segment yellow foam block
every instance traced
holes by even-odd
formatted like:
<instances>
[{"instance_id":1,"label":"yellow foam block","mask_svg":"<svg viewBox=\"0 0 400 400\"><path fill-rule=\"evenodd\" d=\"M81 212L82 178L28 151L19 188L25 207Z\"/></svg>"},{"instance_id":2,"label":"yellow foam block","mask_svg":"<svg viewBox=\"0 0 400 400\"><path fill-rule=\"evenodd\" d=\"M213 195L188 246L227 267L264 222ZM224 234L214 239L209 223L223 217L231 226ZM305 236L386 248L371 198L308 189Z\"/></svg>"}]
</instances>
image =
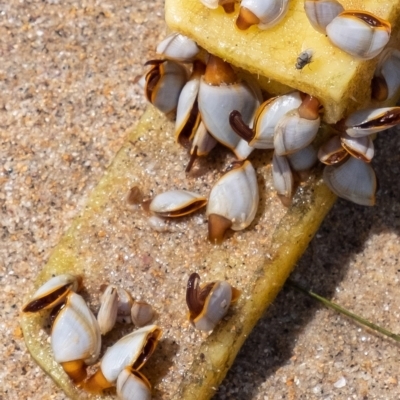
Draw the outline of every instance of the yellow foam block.
<instances>
[{"instance_id":1,"label":"yellow foam block","mask_svg":"<svg viewBox=\"0 0 400 400\"><path fill-rule=\"evenodd\" d=\"M337 122L345 115L357 109L367 106L370 101L370 83L378 58L366 61L358 60L332 45L326 36L314 30L307 18L304 9L304 0L290 0L288 15L276 26L267 30L260 30L256 25L244 32L237 29L235 23L239 7L231 14L226 14L221 6L215 10L208 9L197 0L166 0L166 21L171 30L180 32L192 38L209 52L218 56L234 65L266 78L263 84L273 95L282 90L268 80L269 79L315 96L320 100L325 110L324 119L329 123ZM354 0L345 0L341 2L345 9L354 9L368 11L392 23L392 36L388 46L399 47L399 33L398 22L400 15L400 0L381 1L375 0L358 1ZM301 70L295 68L296 60L301 51L312 49L314 54L312 63Z\"/></svg>"}]
</instances>

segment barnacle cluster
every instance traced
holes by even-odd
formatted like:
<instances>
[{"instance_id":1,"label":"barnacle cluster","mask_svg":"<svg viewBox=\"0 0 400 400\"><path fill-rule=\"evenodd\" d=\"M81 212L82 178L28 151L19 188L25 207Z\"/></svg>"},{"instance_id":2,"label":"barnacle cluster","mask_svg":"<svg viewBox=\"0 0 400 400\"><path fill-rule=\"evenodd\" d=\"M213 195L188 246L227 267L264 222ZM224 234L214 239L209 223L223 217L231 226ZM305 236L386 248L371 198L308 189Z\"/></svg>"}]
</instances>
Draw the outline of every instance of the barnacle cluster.
<instances>
[{"instance_id":1,"label":"barnacle cluster","mask_svg":"<svg viewBox=\"0 0 400 400\"><path fill-rule=\"evenodd\" d=\"M22 312L39 312L43 310L51 310L51 344L54 360L59 363L75 385L92 394L101 394L107 389L116 388L117 397L121 400L149 400L151 396L151 386L145 375L140 371L155 350L162 335L162 330L159 326L150 324L155 314L151 305L142 301L135 301L127 291L114 285L107 285L101 297L100 306L96 318L81 295L77 294L83 287L82 276L67 273L55 276L43 284L23 307ZM188 279L186 300L189 310L189 319L193 326L200 330L211 331L226 314L230 305L238 299L240 292L225 281L210 282L200 287L200 276L194 272ZM102 337L112 330L117 320L126 323L133 323L138 329L124 336L111 346L102 357L96 372L88 376L87 367L97 363L101 352Z\"/></svg>"},{"instance_id":2,"label":"barnacle cluster","mask_svg":"<svg viewBox=\"0 0 400 400\"><path fill-rule=\"evenodd\" d=\"M209 223L209 240L221 243L226 229L242 230L251 223L257 210L259 199L255 172L248 159L254 149L269 149L274 151L272 161L273 182L278 195L285 205L290 205L299 181L307 179L307 171L312 169L318 158L324 165L323 179L330 189L338 196L362 205L375 204L376 178L370 162L374 154L373 135L400 123L400 107L380 107L376 99L374 106L353 112L333 125L325 126L325 142L317 147L314 143L324 117L324 110L318 97L296 90L277 96L263 95L256 79L240 78L232 66L218 57L201 50L193 40L181 34L172 33L156 49L163 59L147 62L152 66L145 76L144 88L147 99L160 110L171 116L176 112L175 135L177 142L191 150L186 172L190 171L196 157L207 155L218 143L230 149L242 166L236 170L246 173L230 172L217 183L210 193L206 212ZM347 11L336 1L305 1L305 12L313 27L328 35L329 40L344 51L360 59L369 59L383 54L375 73L373 97L386 100L397 93L400 87L400 72L397 68L399 60L397 51L388 49L381 53L390 38L391 24L365 11ZM242 30L256 24L261 30L269 27L268 20L275 26L286 14L289 1L271 2L269 7L263 2L264 14L255 16L263 7L255 7L252 12L249 2L242 2L236 22ZM168 193L168 205L162 205L166 209L176 207L177 211L163 215L169 217L182 215L181 207L188 213L198 207L188 207L186 200L178 200L178 193ZM296 69L302 69L309 60L310 49L297 57Z\"/></svg>"}]
</instances>

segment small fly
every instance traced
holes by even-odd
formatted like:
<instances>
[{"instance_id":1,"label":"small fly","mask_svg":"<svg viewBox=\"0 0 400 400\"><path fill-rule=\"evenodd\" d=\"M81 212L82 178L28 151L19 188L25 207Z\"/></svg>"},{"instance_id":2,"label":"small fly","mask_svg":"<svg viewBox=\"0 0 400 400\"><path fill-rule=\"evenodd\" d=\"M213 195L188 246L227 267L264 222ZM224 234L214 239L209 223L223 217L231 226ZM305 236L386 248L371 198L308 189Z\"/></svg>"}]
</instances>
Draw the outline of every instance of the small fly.
<instances>
[{"instance_id":1,"label":"small fly","mask_svg":"<svg viewBox=\"0 0 400 400\"><path fill-rule=\"evenodd\" d=\"M301 70L308 64L312 62L313 54L314 54L313 50L309 49L308 50L302 51L297 58L297 60L295 66L296 69Z\"/></svg>"}]
</instances>

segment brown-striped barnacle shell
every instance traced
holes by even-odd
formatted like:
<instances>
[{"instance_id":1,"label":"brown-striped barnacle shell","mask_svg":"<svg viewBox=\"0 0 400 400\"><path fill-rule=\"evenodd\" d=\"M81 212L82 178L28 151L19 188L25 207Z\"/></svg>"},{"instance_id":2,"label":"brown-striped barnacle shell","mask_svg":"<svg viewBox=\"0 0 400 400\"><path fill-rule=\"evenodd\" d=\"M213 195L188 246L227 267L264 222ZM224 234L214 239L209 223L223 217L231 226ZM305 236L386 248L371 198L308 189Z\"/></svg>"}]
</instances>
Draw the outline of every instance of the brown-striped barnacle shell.
<instances>
[{"instance_id":1,"label":"brown-striped barnacle shell","mask_svg":"<svg viewBox=\"0 0 400 400\"><path fill-rule=\"evenodd\" d=\"M399 95L400 87L400 51L392 48L387 48L380 54L379 62L376 68L372 82L372 98L378 101L390 100Z\"/></svg>"},{"instance_id":2,"label":"brown-striped barnacle shell","mask_svg":"<svg viewBox=\"0 0 400 400\"><path fill-rule=\"evenodd\" d=\"M200 49L196 43L196 42L186 36L176 32L169 35L157 45L156 53L166 58L171 59L176 61L187 62L191 62L195 56L199 53Z\"/></svg>"},{"instance_id":3,"label":"brown-striped barnacle shell","mask_svg":"<svg viewBox=\"0 0 400 400\"><path fill-rule=\"evenodd\" d=\"M347 151L343 148L340 137L339 135L334 135L321 145L318 151L318 159L324 164L328 165L332 165L337 164L345 159L349 155Z\"/></svg>"},{"instance_id":4,"label":"brown-striped barnacle shell","mask_svg":"<svg viewBox=\"0 0 400 400\"><path fill-rule=\"evenodd\" d=\"M333 19L326 27L326 32L329 39L333 44L342 50L351 55L358 58L367 60L377 56L383 49L389 41L391 33L391 26L389 22L378 17L368 12L353 10L346 10Z\"/></svg>"},{"instance_id":5,"label":"brown-striped barnacle shell","mask_svg":"<svg viewBox=\"0 0 400 400\"><path fill-rule=\"evenodd\" d=\"M274 139L274 147L277 155L287 155L295 152L309 145L315 138L320 125L319 108L320 103L317 99L309 95L307 95L298 109L287 112L278 122L275 128Z\"/></svg>"},{"instance_id":6,"label":"brown-striped barnacle shell","mask_svg":"<svg viewBox=\"0 0 400 400\"><path fill-rule=\"evenodd\" d=\"M376 180L375 172L369 164L363 161L353 157L348 157L347 160L337 165L332 165L324 167L323 176L324 182L337 196L361 205L371 206L375 204Z\"/></svg>"},{"instance_id":7,"label":"brown-striped barnacle shell","mask_svg":"<svg viewBox=\"0 0 400 400\"><path fill-rule=\"evenodd\" d=\"M118 376L116 388L118 399L123 400L151 400L151 386L149 382L145 376L140 372L135 370L130 367L125 367L122 371Z\"/></svg>"},{"instance_id":8,"label":"brown-striped barnacle shell","mask_svg":"<svg viewBox=\"0 0 400 400\"><path fill-rule=\"evenodd\" d=\"M253 220L257 211L259 200L259 194L256 173L252 165L248 160L243 163L237 164L229 171L221 177L213 187L210 193L206 212L208 219L208 237L211 242L216 243L222 243L225 233L229 228L233 230L242 230L249 226Z\"/></svg>"},{"instance_id":9,"label":"brown-striped barnacle shell","mask_svg":"<svg viewBox=\"0 0 400 400\"><path fill-rule=\"evenodd\" d=\"M204 73L205 69L205 65L199 61L195 61L193 64L193 70L190 78L181 91L177 108L175 124L175 138L177 142L186 147L190 140L192 140L197 130L201 120L197 100L201 77Z\"/></svg>"},{"instance_id":10,"label":"brown-striped barnacle shell","mask_svg":"<svg viewBox=\"0 0 400 400\"><path fill-rule=\"evenodd\" d=\"M279 156L274 152L272 163L272 171L273 183L278 195L285 206L289 206L293 195L294 185L294 179L292 171L288 160L286 156Z\"/></svg>"},{"instance_id":11,"label":"brown-striped barnacle shell","mask_svg":"<svg viewBox=\"0 0 400 400\"><path fill-rule=\"evenodd\" d=\"M253 149L234 132L230 126L229 121L229 116L232 110L238 110L241 114L244 122L249 126L252 122L255 111L261 102L261 92L252 85L238 79L237 75L229 64L214 56L210 56L206 69L206 73L201 80L198 99L199 108L202 120L207 130L216 140L232 150L239 159L246 159Z\"/></svg>"},{"instance_id":12,"label":"brown-striped barnacle shell","mask_svg":"<svg viewBox=\"0 0 400 400\"><path fill-rule=\"evenodd\" d=\"M268 29L279 23L287 13L288 9L289 0L242 0L240 5L239 14L236 21L236 26L241 30L245 30L253 25L257 25L259 29Z\"/></svg>"},{"instance_id":13,"label":"brown-striped barnacle shell","mask_svg":"<svg viewBox=\"0 0 400 400\"><path fill-rule=\"evenodd\" d=\"M192 213L205 206L207 203L207 198L196 193L184 190L171 190L157 195L154 197L149 206L150 211L158 216L166 218L179 217Z\"/></svg>"},{"instance_id":14,"label":"brown-striped barnacle shell","mask_svg":"<svg viewBox=\"0 0 400 400\"><path fill-rule=\"evenodd\" d=\"M400 123L400 107L386 107L384 108L371 108L360 110L355 112L345 119L344 124L346 128L346 133L353 137L359 137L371 135L371 134L383 131Z\"/></svg>"},{"instance_id":15,"label":"brown-striped barnacle shell","mask_svg":"<svg viewBox=\"0 0 400 400\"><path fill-rule=\"evenodd\" d=\"M374 155L374 145L372 140L370 136L366 136L355 138L345 133L341 134L341 143L344 149L352 156L361 160L365 162L370 162Z\"/></svg>"},{"instance_id":16,"label":"brown-striped barnacle shell","mask_svg":"<svg viewBox=\"0 0 400 400\"><path fill-rule=\"evenodd\" d=\"M201 121L194 136L191 148L190 153L192 157L185 171L188 172L192 165L195 158L199 156L206 156L216 145L218 143L214 137L210 135L206 128Z\"/></svg>"},{"instance_id":17,"label":"brown-striped barnacle shell","mask_svg":"<svg viewBox=\"0 0 400 400\"><path fill-rule=\"evenodd\" d=\"M339 14L344 11L344 7L336 0L304 0L304 8L308 19L313 28L319 32L325 34L326 32L326 26Z\"/></svg>"},{"instance_id":18,"label":"brown-striped barnacle shell","mask_svg":"<svg viewBox=\"0 0 400 400\"><path fill-rule=\"evenodd\" d=\"M289 111L297 109L302 103L301 92L295 91L290 93L269 99L261 104L257 109L255 114L253 128L250 128L244 121L239 111L235 110L230 114L230 124L234 131L243 139L248 142L249 146L256 148L267 149L274 149L274 134L275 128L279 120Z\"/></svg>"},{"instance_id":19,"label":"brown-striped barnacle shell","mask_svg":"<svg viewBox=\"0 0 400 400\"><path fill-rule=\"evenodd\" d=\"M202 4L206 6L207 8L214 9L218 8L218 6L222 6L224 9L225 13L230 13L234 12L234 6L237 1L235 0L200 0Z\"/></svg>"},{"instance_id":20,"label":"brown-striped barnacle shell","mask_svg":"<svg viewBox=\"0 0 400 400\"><path fill-rule=\"evenodd\" d=\"M71 274L61 274L63 275L58 275L50 279L37 290L29 301L23 306L22 311L25 312L35 312L52 308L65 301L66 297L70 291L78 292L82 287L82 278L83 277Z\"/></svg>"},{"instance_id":21,"label":"brown-striped barnacle shell","mask_svg":"<svg viewBox=\"0 0 400 400\"><path fill-rule=\"evenodd\" d=\"M184 66L176 62L168 60L152 60L144 64L152 66L145 76L145 94L148 101L161 111L166 114L174 113L177 107L180 93L187 80L187 72Z\"/></svg>"},{"instance_id":22,"label":"brown-striped barnacle shell","mask_svg":"<svg viewBox=\"0 0 400 400\"><path fill-rule=\"evenodd\" d=\"M148 325L133 332L123 337L112 346L108 348L101 361L99 370L84 383L84 388L91 393L100 393L105 389L115 386L117 379L120 374L126 367L130 367L134 370L139 370L147 361L153 353L162 334L162 330L157 325Z\"/></svg>"},{"instance_id":23,"label":"brown-striped barnacle shell","mask_svg":"<svg viewBox=\"0 0 400 400\"><path fill-rule=\"evenodd\" d=\"M96 319L81 296L71 291L70 291L67 296L65 305L61 308L54 321L51 333L51 345L55 361L61 364L65 371L76 384L80 383L87 377L86 366L94 364L97 360L100 352L101 344L101 336L99 327Z\"/></svg>"},{"instance_id":24,"label":"brown-striped barnacle shell","mask_svg":"<svg viewBox=\"0 0 400 400\"><path fill-rule=\"evenodd\" d=\"M189 319L192 325L196 328L203 331L211 331L227 313L231 303L236 301L240 295L240 291L233 287L227 281L219 281L208 283L200 287L200 276L196 273L192 273L188 280L186 294L186 302L189 309Z\"/></svg>"},{"instance_id":25,"label":"brown-striped barnacle shell","mask_svg":"<svg viewBox=\"0 0 400 400\"><path fill-rule=\"evenodd\" d=\"M135 301L132 306L131 311L131 319L135 326L140 327L142 327L150 323L151 321L154 317L154 310L152 306L146 302L142 301Z\"/></svg>"},{"instance_id":26,"label":"brown-striped barnacle shell","mask_svg":"<svg viewBox=\"0 0 400 400\"><path fill-rule=\"evenodd\" d=\"M101 334L104 335L110 331L111 331L115 324L117 319L118 309L118 295L117 288L113 285L108 285L105 290L101 297L100 303L100 307L97 315L97 319L99 326Z\"/></svg>"}]
</instances>

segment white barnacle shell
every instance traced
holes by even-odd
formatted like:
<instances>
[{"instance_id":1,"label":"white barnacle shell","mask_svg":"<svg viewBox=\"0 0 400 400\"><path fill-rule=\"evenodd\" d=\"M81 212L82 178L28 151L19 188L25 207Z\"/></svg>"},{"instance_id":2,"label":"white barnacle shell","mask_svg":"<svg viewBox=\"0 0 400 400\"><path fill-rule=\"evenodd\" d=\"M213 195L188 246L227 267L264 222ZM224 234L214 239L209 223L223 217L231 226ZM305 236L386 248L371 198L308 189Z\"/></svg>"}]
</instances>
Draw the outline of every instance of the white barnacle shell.
<instances>
[{"instance_id":1,"label":"white barnacle shell","mask_svg":"<svg viewBox=\"0 0 400 400\"><path fill-rule=\"evenodd\" d=\"M255 216L259 202L259 193L256 174L252 165L248 160L243 163L237 165L219 179L210 192L206 213L208 217L209 235L209 239L213 242L222 242L226 229L239 230L244 229L251 224Z\"/></svg>"},{"instance_id":2,"label":"white barnacle shell","mask_svg":"<svg viewBox=\"0 0 400 400\"><path fill-rule=\"evenodd\" d=\"M320 125L320 118L310 119L302 118L299 113L298 109L287 112L282 118L281 118L275 128L274 143L275 151L277 155L287 155L295 152L309 145L315 138Z\"/></svg>"},{"instance_id":3,"label":"white barnacle shell","mask_svg":"<svg viewBox=\"0 0 400 400\"><path fill-rule=\"evenodd\" d=\"M383 98L377 98L381 101L386 100L390 100L398 94L400 90L400 51L392 48L387 48L381 53L379 62L375 70L374 79L383 79L385 88ZM372 89L374 95L374 85Z\"/></svg>"},{"instance_id":4,"label":"white barnacle shell","mask_svg":"<svg viewBox=\"0 0 400 400\"><path fill-rule=\"evenodd\" d=\"M314 29L321 33L326 34L326 26L339 14L344 11L344 7L336 0L305 0L304 7L306 15Z\"/></svg>"},{"instance_id":5,"label":"white barnacle shell","mask_svg":"<svg viewBox=\"0 0 400 400\"><path fill-rule=\"evenodd\" d=\"M220 5L223 7L226 13L230 13L234 11L234 4L237 0L200 0L200 2L208 8L212 9L216 9Z\"/></svg>"},{"instance_id":6,"label":"white barnacle shell","mask_svg":"<svg viewBox=\"0 0 400 400\"><path fill-rule=\"evenodd\" d=\"M227 85L211 85L205 82L203 77L200 84L198 103L202 120L207 130L216 140L232 150L241 159L246 158L253 149L248 146L246 142L241 145L242 140L233 130L229 123L229 115L234 110L239 110L246 124L251 124L253 119L254 113L260 102L252 88L244 82L240 82ZM245 147L246 151L240 151L239 155L236 149L239 145Z\"/></svg>"},{"instance_id":7,"label":"white barnacle shell","mask_svg":"<svg viewBox=\"0 0 400 400\"><path fill-rule=\"evenodd\" d=\"M357 137L368 136L374 133L380 132L396 125L400 123L400 107L386 107L382 108L369 108L361 110L355 112L345 119L344 123L346 127L346 133L353 137Z\"/></svg>"},{"instance_id":8,"label":"white barnacle shell","mask_svg":"<svg viewBox=\"0 0 400 400\"><path fill-rule=\"evenodd\" d=\"M131 295L124 289L119 288L117 289L118 297L117 316L117 320L118 322L129 323L131 322L131 309L134 301Z\"/></svg>"},{"instance_id":9,"label":"white barnacle shell","mask_svg":"<svg viewBox=\"0 0 400 400\"><path fill-rule=\"evenodd\" d=\"M361 205L371 206L375 204L376 180L375 173L371 166L363 161L350 156L346 161L335 166L329 165L324 168L323 175L324 182L337 196Z\"/></svg>"},{"instance_id":10,"label":"white barnacle shell","mask_svg":"<svg viewBox=\"0 0 400 400\"><path fill-rule=\"evenodd\" d=\"M326 32L329 39L333 44L349 54L360 59L370 59L378 55L383 49L389 41L391 32L391 26L389 22L379 18L373 14L363 11L346 10L333 19L326 27Z\"/></svg>"},{"instance_id":11,"label":"white barnacle shell","mask_svg":"<svg viewBox=\"0 0 400 400\"><path fill-rule=\"evenodd\" d=\"M318 151L318 159L323 163L327 165L332 165L336 164L340 162L348 156L348 152L343 148L340 137L341 136L335 135L330 138L323 144L320 147Z\"/></svg>"},{"instance_id":12,"label":"white barnacle shell","mask_svg":"<svg viewBox=\"0 0 400 400\"><path fill-rule=\"evenodd\" d=\"M101 339L99 327L96 319L81 296L71 291L67 297L66 305L59 312L53 324L51 334L51 343L55 361L61 363L76 360L84 360L86 364L90 365L96 362L99 355L101 344Z\"/></svg>"},{"instance_id":13,"label":"white barnacle shell","mask_svg":"<svg viewBox=\"0 0 400 400\"><path fill-rule=\"evenodd\" d=\"M84 387L87 391L94 393L101 393L104 389L115 386L116 381L119 375L126 367L130 367L134 370L139 370L147 361L154 351L162 334L162 330L157 325L148 325L133 332L123 337L112 346L108 348L100 363L100 369L85 382Z\"/></svg>"},{"instance_id":14,"label":"white barnacle shell","mask_svg":"<svg viewBox=\"0 0 400 400\"><path fill-rule=\"evenodd\" d=\"M192 155L195 151L197 156L205 156L216 146L217 142L213 136L209 134L203 123L201 121L193 139L191 150Z\"/></svg>"},{"instance_id":15,"label":"white barnacle shell","mask_svg":"<svg viewBox=\"0 0 400 400\"><path fill-rule=\"evenodd\" d=\"M189 278L187 286L186 296L186 300L189 310L189 320L195 328L204 331L211 331L227 313L231 303L237 300L241 292L234 288L226 281L218 281L209 283L204 285L200 288L200 278L197 273L193 273Z\"/></svg>"},{"instance_id":16,"label":"white barnacle shell","mask_svg":"<svg viewBox=\"0 0 400 400\"><path fill-rule=\"evenodd\" d=\"M287 156L289 162L292 169L299 172L306 171L310 169L314 166L317 161L317 152L314 146L311 144L298 151Z\"/></svg>"},{"instance_id":17,"label":"white barnacle shell","mask_svg":"<svg viewBox=\"0 0 400 400\"><path fill-rule=\"evenodd\" d=\"M117 319L118 309L118 295L117 288L113 285L108 285L101 297L101 302L100 308L97 315L97 319L99 326L101 334L104 335L110 331L111 331L115 324Z\"/></svg>"},{"instance_id":18,"label":"white barnacle shell","mask_svg":"<svg viewBox=\"0 0 400 400\"><path fill-rule=\"evenodd\" d=\"M195 61L192 75L183 88L180 94L177 108L175 124L175 140L185 146L185 140L187 141L192 139L200 123L200 114L198 109L197 100L199 89L201 76L204 72L204 64Z\"/></svg>"},{"instance_id":19,"label":"white barnacle shell","mask_svg":"<svg viewBox=\"0 0 400 400\"><path fill-rule=\"evenodd\" d=\"M119 373L126 367L131 366L133 369L138 370L142 367L154 351L162 333L161 329L155 325L148 325L133 332L123 337L111 347L108 348L101 362L101 371L108 382L113 383L117 380Z\"/></svg>"},{"instance_id":20,"label":"white barnacle shell","mask_svg":"<svg viewBox=\"0 0 400 400\"><path fill-rule=\"evenodd\" d=\"M174 112L177 107L180 93L187 80L187 72L184 66L176 62L168 60L154 60L147 63L152 66L146 75L145 94L148 101L161 111L167 114Z\"/></svg>"},{"instance_id":21,"label":"white barnacle shell","mask_svg":"<svg viewBox=\"0 0 400 400\"><path fill-rule=\"evenodd\" d=\"M230 115L230 122L231 126L240 137L248 142L249 146L256 148L266 149L270 149L274 148L274 134L275 128L278 122L287 112L298 108L302 102L300 92L296 91L284 95L278 96L267 100L258 107L255 114L253 128L250 128L241 117L240 113L235 109Z\"/></svg>"},{"instance_id":22,"label":"white barnacle shell","mask_svg":"<svg viewBox=\"0 0 400 400\"><path fill-rule=\"evenodd\" d=\"M176 32L169 35L162 41L158 44L156 49L156 53L161 55L167 58L172 59L178 61L190 61L198 54L200 50L198 46L195 41L186 36Z\"/></svg>"},{"instance_id":23,"label":"white barnacle shell","mask_svg":"<svg viewBox=\"0 0 400 400\"><path fill-rule=\"evenodd\" d=\"M138 327L142 327L150 323L154 316L154 311L152 306L146 302L140 301L135 301L131 309L131 318L134 325Z\"/></svg>"},{"instance_id":24,"label":"white barnacle shell","mask_svg":"<svg viewBox=\"0 0 400 400\"><path fill-rule=\"evenodd\" d=\"M257 25L261 29L267 29L273 27L281 21L287 13L288 9L289 0L242 0L236 24L239 29L244 30L253 25Z\"/></svg>"},{"instance_id":25,"label":"white barnacle shell","mask_svg":"<svg viewBox=\"0 0 400 400\"><path fill-rule=\"evenodd\" d=\"M141 373L129 367L125 367L118 376L116 385L117 395L120 400L151 400L151 386L146 377Z\"/></svg>"},{"instance_id":26,"label":"white barnacle shell","mask_svg":"<svg viewBox=\"0 0 400 400\"><path fill-rule=\"evenodd\" d=\"M345 133L341 134L341 143L344 149L351 155L356 158L358 158L366 162L370 162L374 155L374 145L372 140L370 136L366 136L355 138Z\"/></svg>"},{"instance_id":27,"label":"white barnacle shell","mask_svg":"<svg viewBox=\"0 0 400 400\"><path fill-rule=\"evenodd\" d=\"M274 187L280 197L284 199L284 204L288 205L293 195L294 181L293 174L288 160L286 156L279 156L274 152L272 163L272 174Z\"/></svg>"},{"instance_id":28,"label":"white barnacle shell","mask_svg":"<svg viewBox=\"0 0 400 400\"><path fill-rule=\"evenodd\" d=\"M55 361L61 364L66 372L75 383L81 383L86 377L86 366L96 362L100 353L101 343L101 336L99 327L96 319L81 296L71 291L68 293L66 303L59 312L52 326L51 339L51 345Z\"/></svg>"},{"instance_id":29,"label":"white barnacle shell","mask_svg":"<svg viewBox=\"0 0 400 400\"><path fill-rule=\"evenodd\" d=\"M150 211L158 216L165 217L180 217L194 212L203 207L207 204L207 198L196 193L184 190L171 190L157 195L154 198L151 202L149 207Z\"/></svg>"},{"instance_id":30,"label":"white barnacle shell","mask_svg":"<svg viewBox=\"0 0 400 400\"><path fill-rule=\"evenodd\" d=\"M58 275L52 278L45 283L37 290L29 301L23 306L22 311L27 312L34 312L52 308L63 302L70 291L78 292L82 285L82 277L72 274L67 273L67 274Z\"/></svg>"}]
</instances>

